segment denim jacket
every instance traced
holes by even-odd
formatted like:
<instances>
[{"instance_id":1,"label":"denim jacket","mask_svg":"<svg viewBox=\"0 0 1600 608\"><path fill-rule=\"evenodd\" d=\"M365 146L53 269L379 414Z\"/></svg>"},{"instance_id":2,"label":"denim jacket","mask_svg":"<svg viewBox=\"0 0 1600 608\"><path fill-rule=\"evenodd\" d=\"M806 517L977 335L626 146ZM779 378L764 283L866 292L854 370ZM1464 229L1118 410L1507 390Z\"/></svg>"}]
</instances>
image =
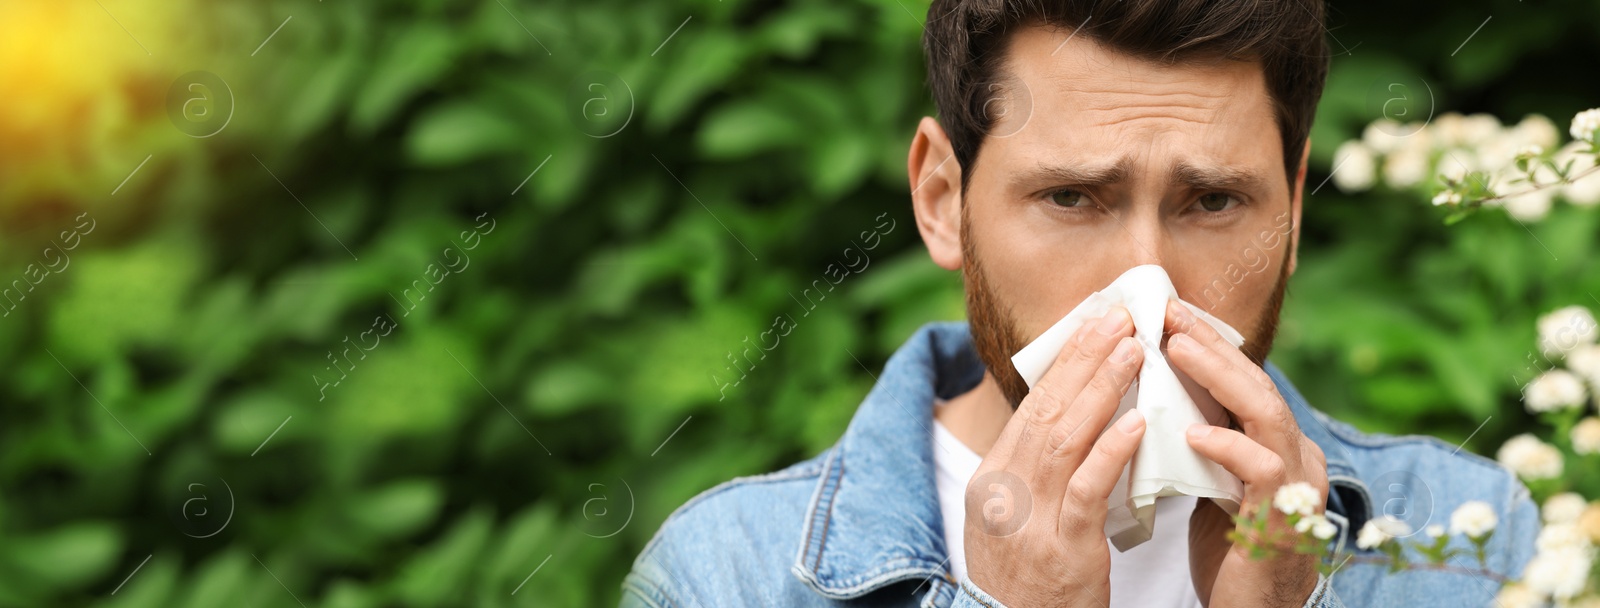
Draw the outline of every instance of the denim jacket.
<instances>
[{"instance_id":1,"label":"denim jacket","mask_svg":"<svg viewBox=\"0 0 1600 608\"><path fill-rule=\"evenodd\" d=\"M741 606L841 606L846 605L999 608L1003 605L968 580L953 580L947 566L947 546L935 487L930 425L936 397L949 399L975 387L985 372L965 323L934 323L921 328L890 360L838 443L817 456L777 472L732 480L706 491L672 513L638 558L623 584L623 606L659 608ZM1331 577L1321 577L1305 606L1491 606L1502 579L1518 577L1532 555L1540 523L1536 506L1516 476L1494 462L1433 438L1368 435L1312 409L1275 366L1266 367L1303 431L1326 455L1330 485L1326 514L1339 528L1329 547L1346 553ZM1451 540L1467 550L1443 566L1419 566L1391 575L1379 552L1356 549L1355 532L1374 515L1394 515L1420 531L1429 524L1446 524L1455 507L1471 499L1489 503L1500 518L1482 568L1463 538ZM1406 561L1424 565L1428 561L1407 548Z\"/></svg>"}]
</instances>

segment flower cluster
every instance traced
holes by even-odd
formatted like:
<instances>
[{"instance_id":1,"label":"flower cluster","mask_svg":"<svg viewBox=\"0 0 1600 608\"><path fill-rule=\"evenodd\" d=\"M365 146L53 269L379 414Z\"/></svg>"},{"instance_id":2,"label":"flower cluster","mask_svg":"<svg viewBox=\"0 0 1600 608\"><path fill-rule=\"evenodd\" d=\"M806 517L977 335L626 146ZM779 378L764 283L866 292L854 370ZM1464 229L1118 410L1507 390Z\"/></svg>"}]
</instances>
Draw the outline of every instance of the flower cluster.
<instances>
[{"instance_id":1,"label":"flower cluster","mask_svg":"<svg viewBox=\"0 0 1600 608\"><path fill-rule=\"evenodd\" d=\"M1573 141L1561 146L1559 129L1546 116L1530 115L1515 125L1503 125L1493 115L1446 113L1427 123L1400 123L1385 118L1369 125L1358 140L1346 141L1336 150L1331 178L1337 187L1346 192L1365 191L1380 182L1393 190L1421 190L1432 194L1432 204L1449 208L1451 223L1482 207L1501 207L1519 221L1538 221L1548 214L1557 195L1572 204L1585 207L1600 204L1600 168L1596 168L1600 147L1600 107L1576 114L1569 129Z\"/></svg>"},{"instance_id":2,"label":"flower cluster","mask_svg":"<svg viewBox=\"0 0 1600 608\"><path fill-rule=\"evenodd\" d=\"M1474 501L1459 506L1445 524L1428 525L1418 534L1405 522L1389 516L1371 520L1356 535L1356 547L1379 555L1353 555L1348 560L1388 564L1392 573L1420 567L1461 567L1461 559L1445 565L1452 556L1476 555L1482 575L1505 583L1495 600L1500 608L1600 608L1600 501L1590 499L1600 493L1600 398L1600 328L1595 312L1584 306L1567 306L1549 312L1536 319L1537 342L1529 360L1542 359L1521 392L1522 405L1547 429L1515 435L1498 448L1496 459L1524 481L1539 505L1543 528L1535 540L1536 553L1520 572L1495 573L1486 566L1486 547L1499 522L1490 504ZM1447 210L1446 223L1453 223L1482 208L1501 208L1522 223L1545 218L1557 198L1582 208L1600 205L1600 107L1576 114L1567 132L1573 140L1562 145L1557 127L1543 116L1531 115L1512 126L1488 115L1445 114L1430 123L1401 124L1383 119L1368 126L1361 138L1344 144L1336 151L1332 179L1342 191L1359 191L1379 186L1406 191ZM1462 536L1468 543L1451 543Z\"/></svg>"},{"instance_id":3,"label":"flower cluster","mask_svg":"<svg viewBox=\"0 0 1600 608\"><path fill-rule=\"evenodd\" d=\"M1529 481L1559 478L1563 472L1563 456L1558 448L1541 440L1533 434L1525 433L1513 437L1501 446L1496 455L1498 461L1524 479Z\"/></svg>"},{"instance_id":4,"label":"flower cluster","mask_svg":"<svg viewBox=\"0 0 1600 608\"><path fill-rule=\"evenodd\" d=\"M1592 501L1567 487L1572 480L1564 479L1567 458L1586 459L1583 470L1593 470L1600 461L1600 420L1589 407L1591 398L1600 410L1600 334L1593 312L1579 305L1548 312L1537 320L1539 352L1556 365L1542 371L1523 390L1525 408L1556 428L1554 443L1527 432L1507 440L1498 451L1497 460L1527 482L1536 497L1544 496L1540 514L1544 525L1536 540L1536 553L1516 579L1494 575L1506 583L1497 594L1497 604L1506 608L1600 606L1600 501ZM1406 521L1387 515L1367 521L1355 535L1355 548L1371 554L1343 557L1329 553L1329 541L1338 533L1337 526L1319 512L1324 497L1308 483L1293 483L1279 488L1271 502L1249 514L1236 517L1236 532L1229 537L1248 548L1253 558L1263 559L1287 548L1297 553L1325 555L1318 568L1327 576L1350 559L1387 565L1391 573L1414 569L1464 567L1463 558L1474 557L1478 570L1489 574L1487 547L1500 522L1495 509L1484 501L1468 501L1456 507L1446 522L1427 525L1418 533ZM1267 522L1280 512L1292 531L1278 532Z\"/></svg>"},{"instance_id":5,"label":"flower cluster","mask_svg":"<svg viewBox=\"0 0 1600 608\"><path fill-rule=\"evenodd\" d=\"M1549 497L1544 503L1541 514L1544 525L1536 541L1537 553L1523 571L1521 581L1508 584L1501 589L1496 601L1507 608L1531 608L1545 605L1552 601L1562 606L1593 605L1598 599L1589 585L1596 563L1596 548L1600 543L1600 503L1591 503L1576 493L1564 492Z\"/></svg>"},{"instance_id":6,"label":"flower cluster","mask_svg":"<svg viewBox=\"0 0 1600 608\"><path fill-rule=\"evenodd\" d=\"M1588 406L1600 411L1600 329L1592 311L1582 306L1567 306L1541 316L1537 322L1539 350L1548 361L1559 364L1543 371L1526 384L1523 391L1523 402L1529 412L1542 416L1567 438L1573 453L1579 456L1600 455L1600 421ZM1562 471L1561 451L1526 433L1514 438L1501 447L1498 460L1527 480L1558 478Z\"/></svg>"},{"instance_id":7,"label":"flower cluster","mask_svg":"<svg viewBox=\"0 0 1600 608\"><path fill-rule=\"evenodd\" d=\"M1548 494L1540 509L1544 525L1536 541L1536 554L1521 574L1521 580L1504 586L1496 601L1507 608L1545 606L1552 602L1559 606L1600 605L1600 589L1594 586L1597 549L1600 545L1600 502L1591 502L1579 493L1564 490L1569 480L1562 479L1566 454L1585 462L1581 469L1592 469L1600 450L1600 419L1589 406L1600 408L1600 335L1593 312L1582 306L1567 306L1541 316L1537 322L1539 352L1554 365L1538 374L1523 390L1525 408L1555 429L1553 444L1527 432L1509 440L1498 450L1497 459L1527 482L1537 495ZM1587 141L1595 140L1600 113L1591 110L1574 119L1573 136Z\"/></svg>"},{"instance_id":8,"label":"flower cluster","mask_svg":"<svg viewBox=\"0 0 1600 608\"><path fill-rule=\"evenodd\" d=\"M1264 559L1285 550L1306 554L1322 554L1325 543L1336 534L1338 528L1319 511L1325 500L1320 492L1307 482L1296 482L1279 487L1271 501L1248 513L1244 509L1234 518L1236 527L1228 536L1231 541L1247 548L1254 559ZM1270 524L1274 511L1282 513L1285 522L1292 531L1282 530ZM1323 564L1324 574L1329 573Z\"/></svg>"},{"instance_id":9,"label":"flower cluster","mask_svg":"<svg viewBox=\"0 0 1600 608\"><path fill-rule=\"evenodd\" d=\"M1242 513L1235 518L1237 526L1230 539L1245 546L1256 560L1265 558L1287 549L1303 554L1325 554L1329 542L1338 532L1337 526L1320 512L1324 496L1307 482L1285 484L1277 490L1271 502L1249 514ZM1427 542L1410 542L1410 547L1425 557L1431 566L1440 567L1450 558L1469 551L1451 545L1452 537L1464 537L1472 548L1470 553L1476 556L1479 567L1486 568L1486 547L1498 524L1498 518L1492 506L1480 501L1470 501L1459 506L1449 518L1448 534L1444 525L1432 525L1425 528ZM1375 551L1385 554L1391 571L1396 572L1412 567L1403 556L1404 546L1397 540L1412 536L1415 532L1406 522L1388 514L1366 522L1356 535L1355 544L1360 550ZM1274 511L1280 513L1293 532L1275 532L1270 524ZM1324 575L1331 575L1338 560L1328 559L1318 565Z\"/></svg>"},{"instance_id":10,"label":"flower cluster","mask_svg":"<svg viewBox=\"0 0 1600 608\"><path fill-rule=\"evenodd\" d=\"M1573 305L1552 311L1540 317L1537 322L1539 349L1545 357L1583 357L1590 365L1584 371L1592 373L1598 370L1591 367L1600 363L1600 351L1596 350L1596 340L1600 333L1595 316L1584 306Z\"/></svg>"},{"instance_id":11,"label":"flower cluster","mask_svg":"<svg viewBox=\"0 0 1600 608\"><path fill-rule=\"evenodd\" d=\"M1337 529L1324 515L1315 512L1322 502L1321 494L1307 482L1297 482L1280 487L1274 496L1273 507L1288 516L1296 532L1302 534L1308 533L1314 538L1324 541L1331 539Z\"/></svg>"},{"instance_id":12,"label":"flower cluster","mask_svg":"<svg viewBox=\"0 0 1600 608\"><path fill-rule=\"evenodd\" d=\"M1450 545L1453 537L1464 537L1471 546L1480 568L1487 568L1486 547L1498 524L1498 517L1491 506L1481 501L1469 501L1457 507L1450 517L1448 531L1443 525L1435 524L1423 529L1427 540L1402 543L1399 539L1413 536L1415 531L1405 522L1388 514L1368 521L1357 534L1356 546L1360 549L1380 552L1387 555L1391 573L1414 567L1403 557L1406 544L1426 559L1426 564L1437 567L1443 566L1452 558L1467 551Z\"/></svg>"}]
</instances>

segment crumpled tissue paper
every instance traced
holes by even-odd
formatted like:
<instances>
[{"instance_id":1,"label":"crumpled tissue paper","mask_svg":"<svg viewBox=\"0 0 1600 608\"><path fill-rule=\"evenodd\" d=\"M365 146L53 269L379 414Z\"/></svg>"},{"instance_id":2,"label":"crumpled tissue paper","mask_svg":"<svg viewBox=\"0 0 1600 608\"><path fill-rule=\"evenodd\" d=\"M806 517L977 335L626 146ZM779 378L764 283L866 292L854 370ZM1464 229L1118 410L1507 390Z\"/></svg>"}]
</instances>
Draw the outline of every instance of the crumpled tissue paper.
<instances>
[{"instance_id":1,"label":"crumpled tissue paper","mask_svg":"<svg viewBox=\"0 0 1600 608\"><path fill-rule=\"evenodd\" d=\"M1231 514L1236 514L1243 495L1243 484L1224 468L1194 451L1185 440L1186 429L1197 422L1228 426L1227 412L1205 389L1169 364L1161 343L1168 300L1177 300L1237 348L1245 338L1230 326L1196 306L1179 299L1166 271L1158 265L1141 265L1127 271L1108 286L1090 296L1049 329L1011 358L1015 368L1031 389L1041 379L1074 333L1086 322L1100 318L1115 306L1125 306L1133 320L1136 338L1144 351L1142 367L1111 422L1136 406L1148 424L1139 447L1108 500L1105 533L1119 551L1126 551L1152 538L1156 510L1158 497L1185 495L1211 499Z\"/></svg>"}]
</instances>

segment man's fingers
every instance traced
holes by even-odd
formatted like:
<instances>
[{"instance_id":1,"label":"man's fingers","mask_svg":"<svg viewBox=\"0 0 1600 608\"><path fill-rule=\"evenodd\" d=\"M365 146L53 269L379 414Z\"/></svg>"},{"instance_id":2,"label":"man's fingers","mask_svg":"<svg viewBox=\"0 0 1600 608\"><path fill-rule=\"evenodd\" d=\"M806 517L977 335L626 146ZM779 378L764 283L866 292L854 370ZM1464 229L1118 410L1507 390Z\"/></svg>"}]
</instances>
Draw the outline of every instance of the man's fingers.
<instances>
[{"instance_id":1,"label":"man's fingers","mask_svg":"<svg viewBox=\"0 0 1600 608\"><path fill-rule=\"evenodd\" d=\"M1132 318L1125 308L1114 307L1099 319L1087 322L1077 331L1028 396L1036 402L1037 422L1051 425L1072 403L1080 391L1088 384L1123 338L1131 335L1133 330Z\"/></svg>"},{"instance_id":2,"label":"man's fingers","mask_svg":"<svg viewBox=\"0 0 1600 608\"><path fill-rule=\"evenodd\" d=\"M1202 352L1213 354L1229 369L1235 369L1251 378L1260 389L1276 397L1276 386L1262 368L1254 362L1239 349L1230 343L1214 328L1201 320L1185 306L1174 300L1169 301L1165 323L1165 330L1171 335L1183 334L1198 343Z\"/></svg>"},{"instance_id":3,"label":"man's fingers","mask_svg":"<svg viewBox=\"0 0 1600 608\"><path fill-rule=\"evenodd\" d=\"M1003 430L991 453L1008 460L1015 454L1029 454L1029 460L1042 449L1051 428L1101 366L1122 338L1133 334L1132 319L1124 308L1115 307L1102 318L1084 323L1068 342L1049 369L1023 400Z\"/></svg>"},{"instance_id":4,"label":"man's fingers","mask_svg":"<svg viewBox=\"0 0 1600 608\"><path fill-rule=\"evenodd\" d=\"M1201 423L1191 426L1186 433L1187 442L1196 452L1216 462L1246 484L1275 489L1288 481L1289 471L1284 459L1276 453L1237 431Z\"/></svg>"},{"instance_id":5,"label":"man's fingers","mask_svg":"<svg viewBox=\"0 0 1600 608\"><path fill-rule=\"evenodd\" d=\"M1050 431L1044 448L1040 453L1041 464L1035 475L1046 496L1058 496L1075 469L1083 462L1092 446L1111 420L1139 370L1143 359L1143 351L1134 337L1121 338L1111 354Z\"/></svg>"},{"instance_id":6,"label":"man's fingers","mask_svg":"<svg viewBox=\"0 0 1600 608\"><path fill-rule=\"evenodd\" d=\"M1230 343L1214 328L1203 321L1188 308L1176 300L1168 300L1164 329L1168 333L1189 333L1209 348L1224 347L1240 355L1246 361L1250 360Z\"/></svg>"},{"instance_id":7,"label":"man's fingers","mask_svg":"<svg viewBox=\"0 0 1600 608\"><path fill-rule=\"evenodd\" d=\"M1235 416L1247 432L1262 439L1269 447L1280 453L1288 453L1296 444L1299 428L1289 408L1264 370L1252 362L1208 325L1200 321L1190 311L1175 302L1168 307L1168 327L1174 330L1167 342L1167 355L1172 364L1210 392L1212 396Z\"/></svg>"},{"instance_id":8,"label":"man's fingers","mask_svg":"<svg viewBox=\"0 0 1600 608\"><path fill-rule=\"evenodd\" d=\"M1099 437L1082 464L1072 475L1067 484L1058 521L1059 531L1063 538L1072 538L1088 534L1103 534L1106 514L1106 501L1135 452L1146 428L1141 412L1135 409L1129 411Z\"/></svg>"}]
</instances>

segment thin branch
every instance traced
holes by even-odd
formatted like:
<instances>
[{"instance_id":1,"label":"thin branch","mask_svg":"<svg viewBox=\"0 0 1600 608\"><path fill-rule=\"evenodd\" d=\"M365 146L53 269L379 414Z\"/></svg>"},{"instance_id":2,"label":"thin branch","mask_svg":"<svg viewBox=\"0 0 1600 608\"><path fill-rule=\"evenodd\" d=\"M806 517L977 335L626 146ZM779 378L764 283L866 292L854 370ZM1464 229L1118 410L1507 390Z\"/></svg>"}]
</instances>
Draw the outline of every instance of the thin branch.
<instances>
[{"instance_id":1,"label":"thin branch","mask_svg":"<svg viewBox=\"0 0 1600 608\"><path fill-rule=\"evenodd\" d=\"M1595 173L1600 170L1600 164L1599 164L1567 178L1556 182L1545 184L1537 184L1533 187L1523 191L1513 193L1497 194L1493 196L1476 200L1482 202L1507 199L1520 196L1553 187L1569 185L1588 175Z\"/></svg>"},{"instance_id":2,"label":"thin branch","mask_svg":"<svg viewBox=\"0 0 1600 608\"><path fill-rule=\"evenodd\" d=\"M1404 569L1433 570L1459 573L1478 576L1483 576L1502 584L1514 582L1515 580L1490 570L1466 568L1444 564L1407 562L1403 567ZM1387 557L1371 556L1363 556L1351 554L1347 561L1388 566L1392 565L1392 560Z\"/></svg>"}]
</instances>

